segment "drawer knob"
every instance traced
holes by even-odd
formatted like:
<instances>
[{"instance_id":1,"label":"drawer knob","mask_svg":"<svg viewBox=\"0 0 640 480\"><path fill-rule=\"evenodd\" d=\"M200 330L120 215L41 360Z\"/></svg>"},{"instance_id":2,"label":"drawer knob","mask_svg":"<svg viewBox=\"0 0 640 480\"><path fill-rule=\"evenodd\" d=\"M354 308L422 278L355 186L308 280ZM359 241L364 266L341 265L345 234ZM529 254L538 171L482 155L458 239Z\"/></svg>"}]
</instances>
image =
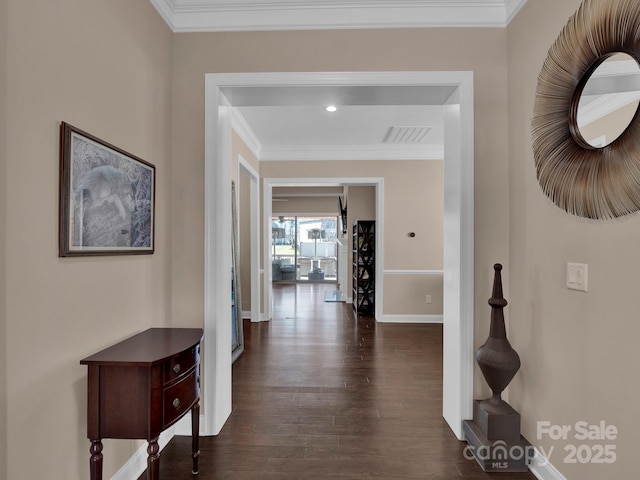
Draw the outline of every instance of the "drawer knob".
<instances>
[{"instance_id":1,"label":"drawer knob","mask_svg":"<svg viewBox=\"0 0 640 480\"><path fill-rule=\"evenodd\" d=\"M175 398L172 403L173 407L176 409L180 407L180 402L179 398Z\"/></svg>"},{"instance_id":2,"label":"drawer knob","mask_svg":"<svg viewBox=\"0 0 640 480\"><path fill-rule=\"evenodd\" d=\"M180 372L181 368L180 364L175 364L173 368L174 373L178 374Z\"/></svg>"}]
</instances>

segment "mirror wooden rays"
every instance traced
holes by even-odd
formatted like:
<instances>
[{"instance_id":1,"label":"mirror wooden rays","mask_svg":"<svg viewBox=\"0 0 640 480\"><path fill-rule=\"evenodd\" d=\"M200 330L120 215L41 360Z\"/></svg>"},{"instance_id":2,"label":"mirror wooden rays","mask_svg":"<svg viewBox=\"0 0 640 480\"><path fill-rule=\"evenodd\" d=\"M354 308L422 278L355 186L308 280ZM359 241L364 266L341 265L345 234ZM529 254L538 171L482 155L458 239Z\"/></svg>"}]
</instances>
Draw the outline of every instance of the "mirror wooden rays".
<instances>
[{"instance_id":1,"label":"mirror wooden rays","mask_svg":"<svg viewBox=\"0 0 640 480\"><path fill-rule=\"evenodd\" d=\"M632 107L628 125L620 128L621 133L615 139L610 135L609 141L592 143L586 137L590 136L580 117L579 109L581 97L593 88L587 83L604 61L617 54L624 53L637 65L640 58L640 11L637 7L637 0L585 0L570 19L549 51L538 79L532 124L533 150L538 180L544 192L557 206L574 215L596 219L620 217L640 210L640 118L637 103Z\"/></svg>"}]
</instances>

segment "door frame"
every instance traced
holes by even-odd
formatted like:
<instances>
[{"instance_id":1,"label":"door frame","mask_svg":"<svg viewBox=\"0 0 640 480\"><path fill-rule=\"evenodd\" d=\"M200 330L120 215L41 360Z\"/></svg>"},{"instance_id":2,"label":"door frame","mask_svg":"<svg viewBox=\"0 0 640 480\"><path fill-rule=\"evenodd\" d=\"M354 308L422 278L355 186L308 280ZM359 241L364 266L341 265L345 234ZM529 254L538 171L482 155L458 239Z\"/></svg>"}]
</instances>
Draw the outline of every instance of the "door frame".
<instances>
[{"instance_id":1,"label":"door frame","mask_svg":"<svg viewBox=\"0 0 640 480\"><path fill-rule=\"evenodd\" d=\"M324 178L312 177L300 177L288 178L263 178L263 210L264 214L263 239L271 239L272 225L272 191L274 187L341 187L346 185L353 186L374 186L376 191L376 228L375 232L376 258L376 264L384 266L384 238L380 232L384 232L384 179L376 177L328 177ZM268 319L272 319L273 290L271 269L265 269L265 275L263 305L263 311ZM376 267L375 286L375 317L380 318L383 310L382 305L383 292L382 269ZM265 257L265 265L271 265L272 253L270 242L264 241L263 259Z\"/></svg>"},{"instance_id":2,"label":"door frame","mask_svg":"<svg viewBox=\"0 0 640 480\"><path fill-rule=\"evenodd\" d=\"M474 144L473 71L415 72L330 72L226 73L205 75L205 123L204 308L203 402L204 410L202 430L204 435L217 435L231 412L231 324L228 320L231 298L229 275L231 252L229 229L231 222L231 107L220 89L226 87L261 86L363 85L414 86L452 86L456 89L449 106L445 108L445 138L444 185L444 236L443 387L443 416L456 436L463 440L462 421L472 417L473 390L473 355L474 201Z\"/></svg>"}]
</instances>

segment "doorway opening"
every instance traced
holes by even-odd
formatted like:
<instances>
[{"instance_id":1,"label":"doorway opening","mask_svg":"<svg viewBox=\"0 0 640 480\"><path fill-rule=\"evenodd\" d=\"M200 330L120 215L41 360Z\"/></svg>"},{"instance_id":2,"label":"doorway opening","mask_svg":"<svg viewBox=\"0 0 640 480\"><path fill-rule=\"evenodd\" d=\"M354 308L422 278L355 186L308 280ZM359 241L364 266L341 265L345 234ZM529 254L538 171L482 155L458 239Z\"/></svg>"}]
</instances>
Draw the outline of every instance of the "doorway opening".
<instances>
[{"instance_id":1,"label":"doorway opening","mask_svg":"<svg viewBox=\"0 0 640 480\"><path fill-rule=\"evenodd\" d=\"M384 72L296 73L279 73L209 74L205 77L205 339L203 402L204 406L203 433L207 435L218 434L231 411L231 377L230 326L227 321L231 295L228 277L228 266L231 255L231 243L228 233L231 211L230 198L231 168L230 164L231 112L233 106L221 91L246 87L282 87L288 90L297 87L324 85L422 87L451 86L455 90L444 106L445 131L444 152L444 239L443 416L456 436L462 440L462 421L472 417L473 385L473 154L473 72ZM262 233L271 236L271 186L265 183L263 205L266 223ZM263 311L267 311L271 285L265 272L262 283L264 294ZM270 258L270 239L267 235L267 249L263 258ZM336 176L329 182L340 183L341 179ZM376 283L383 289L384 277ZM384 205L378 205L378 209L384 213Z\"/></svg>"},{"instance_id":2,"label":"doorway opening","mask_svg":"<svg viewBox=\"0 0 640 480\"><path fill-rule=\"evenodd\" d=\"M272 217L272 282L314 282L337 283L338 263L338 216L287 216L281 215Z\"/></svg>"}]
</instances>

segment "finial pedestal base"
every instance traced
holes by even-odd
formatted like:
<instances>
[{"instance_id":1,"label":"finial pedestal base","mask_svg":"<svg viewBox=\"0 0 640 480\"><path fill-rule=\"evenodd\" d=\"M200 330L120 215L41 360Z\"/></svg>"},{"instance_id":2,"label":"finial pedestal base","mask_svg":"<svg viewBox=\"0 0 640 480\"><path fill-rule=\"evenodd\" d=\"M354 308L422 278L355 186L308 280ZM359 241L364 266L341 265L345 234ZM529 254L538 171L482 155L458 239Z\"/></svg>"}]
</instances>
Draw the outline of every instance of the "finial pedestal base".
<instances>
[{"instance_id":1,"label":"finial pedestal base","mask_svg":"<svg viewBox=\"0 0 640 480\"><path fill-rule=\"evenodd\" d=\"M497 440L510 441L518 441L520 437L520 414L507 403L502 401L499 413L485 400L474 400L474 413L473 420L480 430L488 440L493 441Z\"/></svg>"},{"instance_id":2,"label":"finial pedestal base","mask_svg":"<svg viewBox=\"0 0 640 480\"><path fill-rule=\"evenodd\" d=\"M520 434L520 414L505 402L501 409L505 413L493 413L484 408L483 401L477 399L474 403L474 420L463 421L463 430L464 436L474 457L483 470L487 472L528 472L528 466L534 455L534 450L530 443Z\"/></svg>"}]
</instances>

